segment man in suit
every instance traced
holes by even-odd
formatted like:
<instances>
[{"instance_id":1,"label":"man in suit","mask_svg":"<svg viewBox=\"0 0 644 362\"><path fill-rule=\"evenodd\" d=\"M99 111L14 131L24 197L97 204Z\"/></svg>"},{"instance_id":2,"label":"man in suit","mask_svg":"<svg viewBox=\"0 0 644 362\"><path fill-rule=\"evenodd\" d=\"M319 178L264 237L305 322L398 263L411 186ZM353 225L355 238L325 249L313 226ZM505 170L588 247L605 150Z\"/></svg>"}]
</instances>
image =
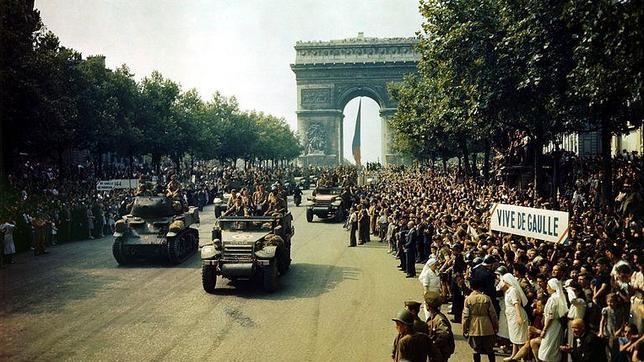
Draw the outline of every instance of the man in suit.
<instances>
[{"instance_id":1,"label":"man in suit","mask_svg":"<svg viewBox=\"0 0 644 362\"><path fill-rule=\"evenodd\" d=\"M406 259L405 267L406 273L406 278L412 278L416 277L416 270L415 266L416 258L416 247L417 229L413 221L409 221L407 225L409 231L406 236L404 242L403 247Z\"/></svg>"},{"instance_id":2,"label":"man in suit","mask_svg":"<svg viewBox=\"0 0 644 362\"><path fill-rule=\"evenodd\" d=\"M568 345L561 346L560 348L564 353L569 353L573 362L594 362L607 361L608 359L606 355L606 346L603 340L593 333L586 329L584 321L581 319L576 319L571 322L571 327L574 337L572 346Z\"/></svg>"}]
</instances>

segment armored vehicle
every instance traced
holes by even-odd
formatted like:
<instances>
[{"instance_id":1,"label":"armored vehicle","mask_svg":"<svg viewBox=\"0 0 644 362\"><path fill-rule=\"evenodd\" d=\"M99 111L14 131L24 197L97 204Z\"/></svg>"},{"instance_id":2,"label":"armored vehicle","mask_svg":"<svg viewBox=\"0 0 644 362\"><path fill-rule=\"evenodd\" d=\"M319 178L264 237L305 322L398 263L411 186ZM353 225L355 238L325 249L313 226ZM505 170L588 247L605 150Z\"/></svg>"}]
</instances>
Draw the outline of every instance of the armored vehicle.
<instances>
[{"instance_id":1,"label":"armored vehicle","mask_svg":"<svg viewBox=\"0 0 644 362\"><path fill-rule=\"evenodd\" d=\"M175 264L181 263L197 251L199 241L198 230L192 226L199 223L199 215L197 207L190 207L187 212L183 212L181 205L178 201L173 201L165 196L137 196L132 203L131 212L115 223L114 241L112 250L114 258L121 265L130 263L138 259L165 257L170 263Z\"/></svg>"},{"instance_id":2,"label":"armored vehicle","mask_svg":"<svg viewBox=\"0 0 644 362\"><path fill-rule=\"evenodd\" d=\"M290 213L271 216L234 217L221 217L213 227L212 236L212 242L201 247L202 271L202 284L205 291L214 294L217 275L233 280L240 279L256 279L260 277L263 282L263 286L266 291L273 292L277 287L277 276L287 272L290 266L291 239L294 233L294 229L291 225L292 217Z\"/></svg>"},{"instance_id":3,"label":"armored vehicle","mask_svg":"<svg viewBox=\"0 0 644 362\"><path fill-rule=\"evenodd\" d=\"M334 218L335 221L340 222L344 219L344 211L342 207L342 202L341 198L342 188L336 187L319 187L314 190L313 196L308 198L306 214L306 218L308 222L312 222L314 214L320 218Z\"/></svg>"}]
</instances>

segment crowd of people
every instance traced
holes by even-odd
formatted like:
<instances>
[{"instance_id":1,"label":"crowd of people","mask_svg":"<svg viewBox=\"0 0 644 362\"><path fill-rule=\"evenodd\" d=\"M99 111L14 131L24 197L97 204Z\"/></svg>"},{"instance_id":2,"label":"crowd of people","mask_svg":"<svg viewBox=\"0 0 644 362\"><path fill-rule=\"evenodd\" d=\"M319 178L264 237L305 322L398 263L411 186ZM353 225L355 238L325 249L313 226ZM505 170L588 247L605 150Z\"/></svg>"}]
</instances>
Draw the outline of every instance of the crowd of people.
<instances>
[{"instance_id":1,"label":"crowd of people","mask_svg":"<svg viewBox=\"0 0 644 362\"><path fill-rule=\"evenodd\" d=\"M256 185L268 185L276 181L285 182L299 175L315 174L318 170L314 168L305 169L293 166L281 167L251 167L243 169L207 162L197 162L177 170L170 162L154 167L148 162L142 160L131 163L116 163L103 166L99 174L91 162L82 163L62 175L60 168L53 164L26 159L8 174L8 186L3 192L3 201L0 210L0 237L4 241L0 261L8 264L15 263L15 253L31 249L36 256L48 254L48 248L62 242L76 241L99 238L113 233L116 221L129 212L128 207L139 190L139 183L148 184L146 188L153 192L164 193L170 183L175 182L181 185L181 192L174 196L180 198L183 205L203 208L225 192L237 191L242 198L241 192L255 192ZM134 180L132 184L126 187L100 191L97 186L98 181L115 179ZM276 205L269 205L270 201L267 193L263 196L266 208L276 208ZM238 197L236 192L231 200L231 206Z\"/></svg>"},{"instance_id":2,"label":"crowd of people","mask_svg":"<svg viewBox=\"0 0 644 362\"><path fill-rule=\"evenodd\" d=\"M353 190L347 227L357 232L358 244L369 242L372 236L387 244L389 253L399 259L398 268L409 278L419 278L419 294L424 296L427 323L438 326L427 333L425 324L417 328L418 313L411 308L395 318L398 334L392 357L396 360L425 360L424 353L429 350L416 334L428 335L440 352L428 353L431 361L443 361L452 350L443 342L451 333L450 323L440 313L440 304L449 303L452 323L461 323L476 362L485 354L492 361L496 353L504 351L509 355L505 360L556 361L638 361L644 359L644 305L644 256L642 252L643 215L642 188L642 159L636 154L624 154L614 158L613 182L616 198L610 203L601 202L601 189L603 178L599 160L570 157L561 171L561 182L556 198L535 198L530 188L523 189L500 182L483 182L476 178L459 180L458 173L423 169L387 169L379 173L379 182ZM494 203L568 211L570 216L570 235L566 243L560 244L490 230L490 206ZM353 246L355 236L351 236L349 246ZM423 268L419 276L416 271L421 264ZM419 347L409 347L416 341Z\"/></svg>"},{"instance_id":3,"label":"crowd of people","mask_svg":"<svg viewBox=\"0 0 644 362\"><path fill-rule=\"evenodd\" d=\"M452 323L460 323L477 362L483 355L492 361L500 351L507 351L507 360L546 361L636 361L644 358L644 288L642 159L636 154L623 153L614 159L613 186L616 198L607 202L600 197L604 179L598 160L567 155L560 170L556 197L536 197L530 187L520 188L501 180L494 181L463 177L458 171L400 167L370 168L371 181L359 187L357 169L350 167L327 169L227 167L203 163L177 171L141 163L127 170L152 189L165 190L168 183L181 184L181 201L187 205L202 207L211 203L224 192L231 193L226 213L232 215L264 214L286 209L286 193L282 181L315 174L318 186L335 185L343 187L342 206L346 211L351 247L370 242L372 237L386 243L388 253L399 260L398 268L408 278L417 278L423 302L409 301L394 319L398 333L394 342L392 356L394 360L417 360L446 361L455 352ZM47 254L46 248L59 242L97 238L112 233L115 221L128 212L127 206L138 190L131 188L97 191L97 180L124 177L124 167L117 167L100 177L93 173L91 165L81 166L73 177L62 177L56 167L35 162L27 162L8 176L15 196L3 201L0 223L4 260L12 264L17 250L32 248L35 255ZM570 215L569 238L560 244L490 230L490 206L494 203L567 211ZM445 315L441 307L449 303L449 311Z\"/></svg>"}]
</instances>

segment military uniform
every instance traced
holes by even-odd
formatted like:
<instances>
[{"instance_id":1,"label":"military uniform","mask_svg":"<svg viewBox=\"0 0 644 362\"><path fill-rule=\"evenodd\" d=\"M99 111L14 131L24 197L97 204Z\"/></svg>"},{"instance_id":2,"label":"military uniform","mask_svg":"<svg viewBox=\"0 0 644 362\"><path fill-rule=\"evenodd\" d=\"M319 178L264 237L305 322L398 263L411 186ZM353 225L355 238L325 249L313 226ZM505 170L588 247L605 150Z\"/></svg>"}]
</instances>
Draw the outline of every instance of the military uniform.
<instances>
[{"instance_id":1,"label":"military uniform","mask_svg":"<svg viewBox=\"0 0 644 362\"><path fill-rule=\"evenodd\" d=\"M428 333L429 337L436 349L436 355L431 358L432 361L439 362L447 361L449 357L453 352L454 340L453 334L451 330L451 326L446 316L439 312L431 319L427 321Z\"/></svg>"},{"instance_id":2,"label":"military uniform","mask_svg":"<svg viewBox=\"0 0 644 362\"><path fill-rule=\"evenodd\" d=\"M462 319L463 333L468 336L468 342L475 353L484 354L488 354L493 353L494 341L494 337L498 328L498 321L495 309L489 296L475 290L465 299Z\"/></svg>"}]
</instances>

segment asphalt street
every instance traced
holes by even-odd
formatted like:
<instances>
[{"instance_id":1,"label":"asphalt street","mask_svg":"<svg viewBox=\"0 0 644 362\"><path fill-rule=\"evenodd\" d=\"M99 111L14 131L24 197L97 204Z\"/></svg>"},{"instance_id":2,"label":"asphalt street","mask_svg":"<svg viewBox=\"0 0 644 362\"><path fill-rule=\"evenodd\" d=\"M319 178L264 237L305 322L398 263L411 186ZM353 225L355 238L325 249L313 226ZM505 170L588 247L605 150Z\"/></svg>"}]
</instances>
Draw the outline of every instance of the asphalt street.
<instances>
[{"instance_id":1,"label":"asphalt street","mask_svg":"<svg viewBox=\"0 0 644 362\"><path fill-rule=\"evenodd\" d=\"M201 264L197 254L179 266L154 265L118 266L111 254L112 237L65 244L50 248L50 255L35 257L28 253L18 255L16 263L0 271L1 292L0 321L0 360L32 361L36 360L117 361L189 361L196 360L239 361L388 361L396 328L391 320L407 299L422 300L422 289L417 279L407 279L395 267L397 262L387 253L385 245L376 241L354 248L347 248L348 233L338 224L318 220L308 224L305 219L305 208L291 205L296 231L293 241L291 270L279 279L280 287L270 295L251 282L238 282L234 285L225 279L218 279L216 295L205 294L201 285ZM214 218L211 207L201 213L200 238L202 243L209 238ZM471 358L456 325L453 332L457 335L457 354L450 360L463 361Z\"/></svg>"}]
</instances>

